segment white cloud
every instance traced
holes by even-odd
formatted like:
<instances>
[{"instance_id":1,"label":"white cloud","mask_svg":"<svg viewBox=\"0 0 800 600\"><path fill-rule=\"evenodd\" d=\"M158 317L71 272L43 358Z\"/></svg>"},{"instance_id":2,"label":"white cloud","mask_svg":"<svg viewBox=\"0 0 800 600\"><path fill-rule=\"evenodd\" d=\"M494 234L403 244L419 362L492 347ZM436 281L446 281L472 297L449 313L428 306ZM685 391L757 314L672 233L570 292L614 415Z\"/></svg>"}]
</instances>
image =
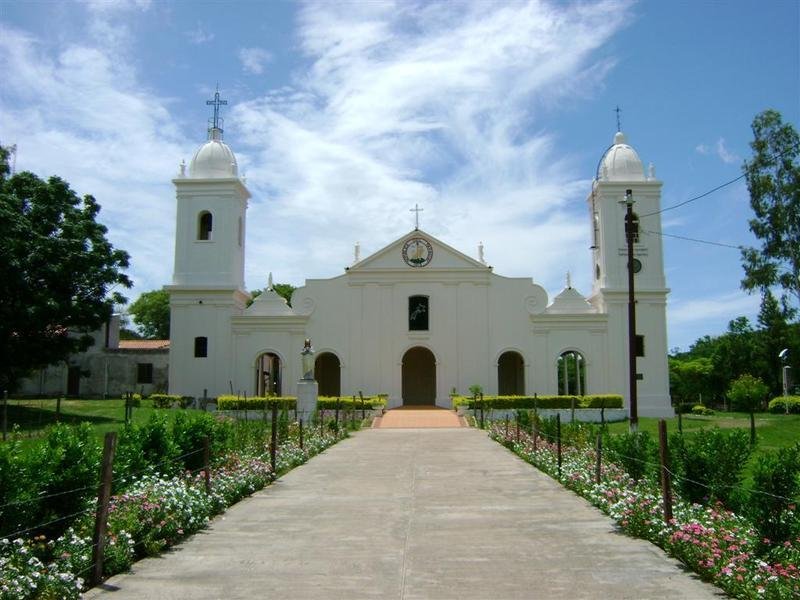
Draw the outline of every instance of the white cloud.
<instances>
[{"instance_id":1,"label":"white cloud","mask_svg":"<svg viewBox=\"0 0 800 600\"><path fill-rule=\"evenodd\" d=\"M726 147L724 138L718 138L716 145L716 152L719 157L724 163L729 164L741 162L741 158L737 155L729 151Z\"/></svg>"},{"instance_id":2,"label":"white cloud","mask_svg":"<svg viewBox=\"0 0 800 600\"><path fill-rule=\"evenodd\" d=\"M171 121L166 102L139 83L122 57L97 47L70 45L52 54L34 38L20 31L0 27L0 69L6 76L6 88L0 102L0 129L4 143L16 143L18 148L17 170L31 170L44 178L55 173L68 181L78 194L93 194L103 208L98 219L109 227L109 237L113 244L131 254L131 275L139 287L136 293L164 285L170 278L174 219L173 193L169 181L176 171L179 157L189 152ZM175 157L173 162L165 162L164 156Z\"/></svg>"},{"instance_id":3,"label":"white cloud","mask_svg":"<svg viewBox=\"0 0 800 600\"><path fill-rule=\"evenodd\" d=\"M277 278L301 282L304 276L332 276L351 259L354 240L361 240L364 256L405 232L414 224L407 210L418 201L425 209L421 227L473 255L479 239L485 242L488 256L501 274L530 276L560 290L566 269L589 282L588 253L563 253L564 246L589 247L589 231L584 200L589 187L586 173L576 174L536 111L597 86L612 62L595 60L592 55L629 17L625 2L565 7L534 2L500 5L485 3L396 4L378 3L340 5L322 1L305 5L300 15L299 41L313 65L297 77L297 85L235 106L227 122L246 145L248 181L255 193L250 213L249 275L274 269ZM262 237L251 223L269 217L274 221L292 223L292 228L273 227ZM305 233L303 251L292 242Z\"/></svg>"},{"instance_id":4,"label":"white cloud","mask_svg":"<svg viewBox=\"0 0 800 600\"><path fill-rule=\"evenodd\" d=\"M702 155L707 156L713 153L725 163L730 164L741 162L741 158L727 148L726 143L724 138L720 137L713 146L713 147L706 144L698 144L695 148L695 152Z\"/></svg>"},{"instance_id":5,"label":"white cloud","mask_svg":"<svg viewBox=\"0 0 800 600\"><path fill-rule=\"evenodd\" d=\"M198 21L196 28L190 31L185 32L186 37L194 44L199 45L207 43L214 40L215 36L214 32L210 32Z\"/></svg>"},{"instance_id":6,"label":"white cloud","mask_svg":"<svg viewBox=\"0 0 800 600\"><path fill-rule=\"evenodd\" d=\"M595 54L631 17L628 2L562 5L532 1L524 3L314 3L301 8L295 37L308 62L294 73L292 85L232 104L226 118L226 139L234 147L253 194L248 213L247 280L249 287L262 287L270 270L278 281L301 283L305 278L337 276L351 262L353 242L360 239L363 257L414 227L410 208L419 203L424 209L421 227L475 257L479 240L485 243L487 259L501 275L532 276L552 292L562 288L564 273L570 269L581 292L589 292L589 225L585 201L591 173L577 173L569 157L562 153L542 114L560 103L592 94L614 63ZM88 5L96 34L80 44L52 48L15 29L0 31L0 68L7 84L0 102L0 129L4 143L19 143L18 168L63 175L79 192L96 194L113 244L130 251L137 293L168 283L172 270L174 195L170 181L182 156L188 158L201 139L186 139L176 128L169 102L148 88L146 76L133 68L126 18L148 5L123 2L110 8L99 2ZM243 48L239 57L245 70L258 75L272 57L262 48Z\"/></svg>"},{"instance_id":7,"label":"white cloud","mask_svg":"<svg viewBox=\"0 0 800 600\"><path fill-rule=\"evenodd\" d=\"M241 48L239 51L239 58L245 71L251 74L262 74L266 65L272 58L271 53L262 48L254 47L249 48Z\"/></svg>"}]
</instances>

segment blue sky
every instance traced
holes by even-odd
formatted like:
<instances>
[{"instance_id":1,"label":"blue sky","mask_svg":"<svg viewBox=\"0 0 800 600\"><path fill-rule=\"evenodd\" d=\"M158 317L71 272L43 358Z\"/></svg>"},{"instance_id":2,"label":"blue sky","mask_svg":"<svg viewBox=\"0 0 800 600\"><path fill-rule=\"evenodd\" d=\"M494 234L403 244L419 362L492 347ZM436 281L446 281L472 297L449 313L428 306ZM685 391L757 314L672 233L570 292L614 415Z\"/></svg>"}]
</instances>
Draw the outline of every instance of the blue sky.
<instances>
[{"instance_id":1,"label":"blue sky","mask_svg":"<svg viewBox=\"0 0 800 600\"><path fill-rule=\"evenodd\" d=\"M356 240L365 256L413 228L413 204L424 206L421 227L471 256L483 241L488 262L503 276L530 276L554 295L563 287L567 269L580 292L591 290L590 225L585 201L598 160L616 132L614 106L621 106L622 127L645 163L653 162L664 185L663 206L676 204L741 175L741 162L749 156L750 122L759 111L773 107L797 127L800 120L800 3L793 1L742 2L471 2L418 3L164 2L132 0L119 2L0 2L0 143L17 145L16 169L63 176L79 192L97 197L113 244L131 253L132 298L171 279L175 204L171 178L205 138L208 100L218 82L224 99L225 139L233 148L253 194L248 214L246 283L250 289L263 287L271 270L276 281L301 284L306 277L335 277L350 263ZM669 345L686 347L699 336L723 332L730 318L756 315L760 298L742 293L739 251L665 237L665 263L669 287ZM664 216L664 233L737 245L750 243L748 193L742 181Z\"/></svg>"}]
</instances>

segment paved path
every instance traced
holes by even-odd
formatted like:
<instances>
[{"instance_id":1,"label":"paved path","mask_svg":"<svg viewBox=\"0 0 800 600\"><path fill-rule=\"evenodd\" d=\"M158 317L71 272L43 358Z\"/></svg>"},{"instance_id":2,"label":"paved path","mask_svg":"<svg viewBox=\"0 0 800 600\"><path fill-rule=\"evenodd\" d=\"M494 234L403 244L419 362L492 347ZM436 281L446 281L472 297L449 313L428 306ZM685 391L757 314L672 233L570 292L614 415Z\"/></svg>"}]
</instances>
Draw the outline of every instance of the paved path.
<instances>
[{"instance_id":1,"label":"paved path","mask_svg":"<svg viewBox=\"0 0 800 600\"><path fill-rule=\"evenodd\" d=\"M224 516L168 554L136 563L133 572L109 579L106 591L93 590L88 598L135 599L328 599L559 599L706 599L723 597L721 592L686 573L654 545L616 533L612 522L587 503L519 459L477 429L395 429L362 431L294 470L263 491L231 508Z\"/></svg>"},{"instance_id":2,"label":"paved path","mask_svg":"<svg viewBox=\"0 0 800 600\"><path fill-rule=\"evenodd\" d=\"M432 407L406 407L396 408L388 411L381 417L375 420L375 428L458 428L464 426L464 421L451 410L430 406Z\"/></svg>"}]
</instances>

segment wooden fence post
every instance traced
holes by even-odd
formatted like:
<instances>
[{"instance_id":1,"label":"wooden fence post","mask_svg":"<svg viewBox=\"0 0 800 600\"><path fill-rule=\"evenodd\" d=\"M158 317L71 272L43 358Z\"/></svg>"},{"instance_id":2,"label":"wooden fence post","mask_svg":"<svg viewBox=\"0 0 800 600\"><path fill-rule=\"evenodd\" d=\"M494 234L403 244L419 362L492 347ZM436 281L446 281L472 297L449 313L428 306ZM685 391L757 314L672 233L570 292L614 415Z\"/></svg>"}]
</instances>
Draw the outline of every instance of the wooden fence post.
<instances>
[{"instance_id":1,"label":"wooden fence post","mask_svg":"<svg viewBox=\"0 0 800 600\"><path fill-rule=\"evenodd\" d=\"M562 474L562 455L561 432L561 423L560 412L556 416L556 422L557 430L556 434L557 442L557 448L558 470L558 478L560 481Z\"/></svg>"},{"instance_id":2,"label":"wooden fence post","mask_svg":"<svg viewBox=\"0 0 800 600\"><path fill-rule=\"evenodd\" d=\"M100 480L96 510L92 557L92 585L97 585L102 581L105 540L112 480L114 452L115 452L116 432L109 432L105 434L100 476Z\"/></svg>"},{"instance_id":3,"label":"wooden fence post","mask_svg":"<svg viewBox=\"0 0 800 600\"><path fill-rule=\"evenodd\" d=\"M362 391L359 391L359 395L360 399L362 416L361 417L362 421L365 420L366 416L365 411L365 406L364 399Z\"/></svg>"},{"instance_id":4,"label":"wooden fence post","mask_svg":"<svg viewBox=\"0 0 800 600\"><path fill-rule=\"evenodd\" d=\"M661 483L664 508L664 517L665 523L669 525L673 518L672 508L671 479L669 468L669 462L667 432L665 419L661 419L658 424L659 432L659 437L661 472Z\"/></svg>"},{"instance_id":5,"label":"wooden fence post","mask_svg":"<svg viewBox=\"0 0 800 600\"><path fill-rule=\"evenodd\" d=\"M601 480L601 469L602 447L602 434L598 432L596 439L596 453L595 476L595 483L599 484Z\"/></svg>"},{"instance_id":6,"label":"wooden fence post","mask_svg":"<svg viewBox=\"0 0 800 600\"><path fill-rule=\"evenodd\" d=\"M338 429L339 420L340 402L340 398L337 397L337 400L335 406L335 420L336 428Z\"/></svg>"},{"instance_id":7,"label":"wooden fence post","mask_svg":"<svg viewBox=\"0 0 800 600\"><path fill-rule=\"evenodd\" d=\"M299 431L299 446L302 451L304 448L304 440L303 421L301 417L298 421Z\"/></svg>"},{"instance_id":8,"label":"wooden fence post","mask_svg":"<svg viewBox=\"0 0 800 600\"><path fill-rule=\"evenodd\" d=\"M206 494L211 494L210 463L210 441L207 435L203 440L203 452L204 470L205 488Z\"/></svg>"},{"instance_id":9,"label":"wooden fence post","mask_svg":"<svg viewBox=\"0 0 800 600\"><path fill-rule=\"evenodd\" d=\"M505 438L508 439L509 435L509 419L507 414L506 413L505 420Z\"/></svg>"},{"instance_id":10,"label":"wooden fence post","mask_svg":"<svg viewBox=\"0 0 800 600\"><path fill-rule=\"evenodd\" d=\"M2 418L2 437L3 441L6 441L7 435L7 418L8 394L8 390L4 390L4 395L3 409Z\"/></svg>"},{"instance_id":11,"label":"wooden fence post","mask_svg":"<svg viewBox=\"0 0 800 600\"><path fill-rule=\"evenodd\" d=\"M480 428L483 429L485 428L484 411L484 396L482 392L480 394Z\"/></svg>"},{"instance_id":12,"label":"wooden fence post","mask_svg":"<svg viewBox=\"0 0 800 600\"><path fill-rule=\"evenodd\" d=\"M62 399L60 395L57 397L56 404L56 422L60 422L61 410L61 403Z\"/></svg>"},{"instance_id":13,"label":"wooden fence post","mask_svg":"<svg viewBox=\"0 0 800 600\"><path fill-rule=\"evenodd\" d=\"M535 417L532 422L532 430L533 446L533 450L536 451L538 444L538 421Z\"/></svg>"},{"instance_id":14,"label":"wooden fence post","mask_svg":"<svg viewBox=\"0 0 800 600\"><path fill-rule=\"evenodd\" d=\"M277 465L277 435L278 407L278 403L275 399L272 404L271 425L270 461L272 471L274 476L277 476L276 463Z\"/></svg>"},{"instance_id":15,"label":"wooden fence post","mask_svg":"<svg viewBox=\"0 0 800 600\"><path fill-rule=\"evenodd\" d=\"M319 424L320 434L322 434L324 430L324 420L325 412L324 408L320 408L318 412L319 412Z\"/></svg>"}]
</instances>

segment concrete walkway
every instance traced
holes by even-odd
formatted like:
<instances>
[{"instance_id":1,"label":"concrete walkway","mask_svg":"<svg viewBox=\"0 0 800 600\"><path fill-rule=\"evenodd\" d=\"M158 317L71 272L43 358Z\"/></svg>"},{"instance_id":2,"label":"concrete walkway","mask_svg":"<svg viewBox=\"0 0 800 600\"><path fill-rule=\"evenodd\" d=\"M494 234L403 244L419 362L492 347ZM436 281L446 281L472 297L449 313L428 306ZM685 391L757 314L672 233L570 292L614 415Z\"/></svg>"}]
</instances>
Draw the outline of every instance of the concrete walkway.
<instances>
[{"instance_id":1,"label":"concrete walkway","mask_svg":"<svg viewBox=\"0 0 800 600\"><path fill-rule=\"evenodd\" d=\"M281 478L276 483L230 509L209 527L166 555L138 562L131 573L110 578L103 590L90 591L88 598L139 599L272 599L276 598L405 599L504 599L508 598L703 599L724 597L721 592L689 575L655 546L617 533L611 521L585 502L474 429L395 429L362 431Z\"/></svg>"}]
</instances>

